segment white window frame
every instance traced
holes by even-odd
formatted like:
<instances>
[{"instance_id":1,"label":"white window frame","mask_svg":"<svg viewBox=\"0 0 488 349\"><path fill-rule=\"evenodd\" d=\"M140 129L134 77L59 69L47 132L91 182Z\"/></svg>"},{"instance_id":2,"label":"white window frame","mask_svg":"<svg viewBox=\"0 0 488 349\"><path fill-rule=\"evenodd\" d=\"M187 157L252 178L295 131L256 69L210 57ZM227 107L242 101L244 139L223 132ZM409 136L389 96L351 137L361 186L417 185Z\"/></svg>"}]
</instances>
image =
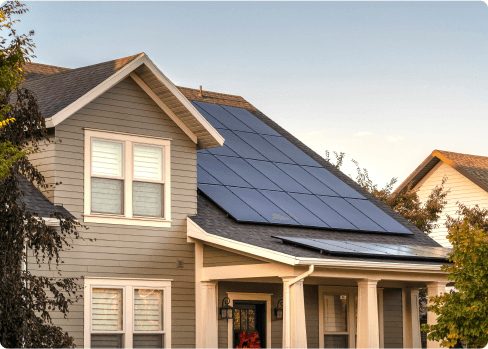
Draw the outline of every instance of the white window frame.
<instances>
[{"instance_id":1,"label":"white window frame","mask_svg":"<svg viewBox=\"0 0 488 349\"><path fill-rule=\"evenodd\" d=\"M142 279L120 278L105 278L101 277L93 278L84 277L84 348L91 348L91 334L122 334L124 348L133 348L133 334L159 334L164 335L164 348L171 348L171 284L172 280L168 279ZM104 288L123 289L123 324L122 331L92 331L92 316L91 312L92 306L92 288ZM134 331L133 313L134 295L134 289L148 289L163 290L163 312L163 331Z\"/></svg>"},{"instance_id":2,"label":"white window frame","mask_svg":"<svg viewBox=\"0 0 488 349\"><path fill-rule=\"evenodd\" d=\"M171 149L171 139L136 135L125 133L95 130L85 128L84 165L84 222L133 225L157 227L171 227ZM91 172L92 162L92 140L119 142L123 143L123 163L122 165L123 173L120 179L124 181L123 204L123 215L93 212L91 210L91 180L92 176ZM154 217L133 215L132 190L132 185L133 181L160 183L164 185L163 197L163 217ZM163 149L163 177L161 181L142 180L134 179L134 166L133 149L134 145L138 145L152 147L159 147ZM94 177L105 178L104 176L97 175ZM114 179L116 178L107 176L106 178Z\"/></svg>"},{"instance_id":3,"label":"white window frame","mask_svg":"<svg viewBox=\"0 0 488 349\"><path fill-rule=\"evenodd\" d=\"M348 335L349 348L355 348L356 342L355 304L355 298L358 294L358 287L334 286L319 286L319 290L318 294L319 300L319 348L324 348L324 335L328 334L337 335ZM348 299L347 308L347 332L324 332L324 326L325 306L324 297L326 295L347 295ZM379 326L380 348L384 348L384 330L383 307L383 288L377 288L378 300L378 310Z\"/></svg>"}]
</instances>

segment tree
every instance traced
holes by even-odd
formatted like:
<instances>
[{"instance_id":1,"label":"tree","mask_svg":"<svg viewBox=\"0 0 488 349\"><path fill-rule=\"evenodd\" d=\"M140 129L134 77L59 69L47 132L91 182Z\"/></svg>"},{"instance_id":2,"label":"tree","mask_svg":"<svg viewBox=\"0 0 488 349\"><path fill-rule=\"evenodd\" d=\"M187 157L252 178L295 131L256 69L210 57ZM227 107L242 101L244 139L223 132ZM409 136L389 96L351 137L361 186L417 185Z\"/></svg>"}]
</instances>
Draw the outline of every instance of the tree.
<instances>
[{"instance_id":1,"label":"tree","mask_svg":"<svg viewBox=\"0 0 488 349\"><path fill-rule=\"evenodd\" d=\"M488 210L480 209L478 205L472 208L459 203L458 218L449 217L446 224L449 230L448 238L453 246L453 250L449 259L452 264L443 266L443 270L449 273L447 278L455 282L456 292L448 293L438 297L431 297L430 301L434 303L428 309L438 314L437 325L423 325L422 330L428 333L428 339L440 341L442 346L453 347L460 341L469 348L481 348L487 345L488 339Z\"/></svg>"},{"instance_id":2,"label":"tree","mask_svg":"<svg viewBox=\"0 0 488 349\"><path fill-rule=\"evenodd\" d=\"M56 228L48 225L35 212L31 212L22 201L23 194L19 187L19 181L26 179L41 188L47 188L44 178L23 153L40 151L40 141L49 140L44 119L39 108L34 94L22 87L22 65L29 60L34 46L30 37L33 33L18 36L13 27L16 22L13 18L26 12L25 6L16 1L6 3L0 7L1 31L7 30L9 40L3 37L0 43L1 52L0 63L0 106L2 120L16 120L4 124L0 131L0 144L5 147L1 157L2 163L1 171L6 174L0 181L0 344L5 347L74 347L73 338L53 324L50 312L58 311L66 317L69 306L81 296L76 293L81 289L74 278L62 278L58 271L58 277L43 276L21 267L27 263L29 253L31 264L50 269L61 265L60 252L70 249L72 239L80 238L78 230L79 224L72 219L60 213L55 213L50 216L59 220L60 226Z\"/></svg>"},{"instance_id":3,"label":"tree","mask_svg":"<svg viewBox=\"0 0 488 349\"><path fill-rule=\"evenodd\" d=\"M362 187L374 196L427 234L429 234L438 226L437 222L446 203L446 198L448 191L444 190L444 186L446 179L443 179L441 185L434 188L427 199L425 203L421 202L416 191L412 190L410 185L404 190L396 194L392 192L398 178L392 178L382 189L370 179L368 169L360 167L357 161L352 160L356 167L357 171L356 182ZM325 159L338 169L343 165L345 157L345 153L341 152L340 153L334 152L336 163L332 163L329 151L326 151L326 155Z\"/></svg>"}]
</instances>

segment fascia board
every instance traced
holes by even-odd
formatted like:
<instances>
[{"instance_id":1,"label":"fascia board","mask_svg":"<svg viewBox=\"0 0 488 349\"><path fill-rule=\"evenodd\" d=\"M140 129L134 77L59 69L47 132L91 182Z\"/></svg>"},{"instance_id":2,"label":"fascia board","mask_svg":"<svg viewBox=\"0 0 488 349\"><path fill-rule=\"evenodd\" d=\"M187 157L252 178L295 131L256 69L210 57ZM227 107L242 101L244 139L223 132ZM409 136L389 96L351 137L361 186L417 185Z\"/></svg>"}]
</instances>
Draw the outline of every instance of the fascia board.
<instances>
[{"instance_id":1,"label":"fascia board","mask_svg":"<svg viewBox=\"0 0 488 349\"><path fill-rule=\"evenodd\" d=\"M160 70L147 56L144 56L145 63L149 68L158 78L170 91L192 114L199 122L212 136L222 147L224 143L224 139L218 132L198 111L188 100L181 92Z\"/></svg>"},{"instance_id":2,"label":"fascia board","mask_svg":"<svg viewBox=\"0 0 488 349\"><path fill-rule=\"evenodd\" d=\"M144 63L145 54L141 54L138 58L135 59L91 90L51 117L46 119L46 127L54 127L85 106L129 75L132 71Z\"/></svg>"}]
</instances>

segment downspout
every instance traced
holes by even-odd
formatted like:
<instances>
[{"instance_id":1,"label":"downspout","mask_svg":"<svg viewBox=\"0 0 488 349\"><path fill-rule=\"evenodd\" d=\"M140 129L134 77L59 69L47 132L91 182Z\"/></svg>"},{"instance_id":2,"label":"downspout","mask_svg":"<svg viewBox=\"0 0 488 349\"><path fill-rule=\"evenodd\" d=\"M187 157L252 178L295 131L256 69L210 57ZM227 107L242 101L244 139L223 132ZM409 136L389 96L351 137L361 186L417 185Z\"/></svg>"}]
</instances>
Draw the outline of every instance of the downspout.
<instances>
[{"instance_id":1,"label":"downspout","mask_svg":"<svg viewBox=\"0 0 488 349\"><path fill-rule=\"evenodd\" d=\"M290 298L290 287L299 281L307 277L313 273L314 269L314 265L310 265L309 270L293 279L289 282L284 284L284 293L286 312L286 320L285 318L287 329L286 333L287 333L286 343L282 343L285 348L291 348L291 316L290 311L291 307Z\"/></svg>"}]
</instances>

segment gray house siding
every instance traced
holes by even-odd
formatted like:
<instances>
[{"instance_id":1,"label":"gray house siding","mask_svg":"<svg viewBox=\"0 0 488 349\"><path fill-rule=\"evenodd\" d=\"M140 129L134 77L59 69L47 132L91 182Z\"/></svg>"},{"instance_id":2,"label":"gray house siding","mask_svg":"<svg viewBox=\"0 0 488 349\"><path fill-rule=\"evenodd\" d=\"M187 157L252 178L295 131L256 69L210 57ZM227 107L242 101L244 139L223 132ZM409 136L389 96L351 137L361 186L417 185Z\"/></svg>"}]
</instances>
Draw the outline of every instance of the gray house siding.
<instances>
[{"instance_id":1,"label":"gray house siding","mask_svg":"<svg viewBox=\"0 0 488 349\"><path fill-rule=\"evenodd\" d=\"M253 258L235 253L231 252L208 245L204 245L203 258L203 267L227 266L232 265L246 265L266 263L266 262Z\"/></svg>"},{"instance_id":2,"label":"gray house siding","mask_svg":"<svg viewBox=\"0 0 488 349\"><path fill-rule=\"evenodd\" d=\"M55 188L51 198L55 204L62 204L82 222L84 203L84 128L89 128L157 137L171 138L171 182L172 228L163 228L87 223L88 230L80 229L85 241L73 241L74 249L62 254L65 263L60 268L64 277L98 276L113 277L172 279L172 347L195 347L195 298L194 245L186 242L186 217L196 214L196 146L186 135L146 94L131 78L127 78L71 116L56 127L56 138L62 142L55 145L55 158L50 152L33 160L50 176L55 168L55 180L63 183ZM69 320L61 320L59 314L53 314L57 324L74 336L79 347L83 347L83 300L70 307ZM39 273L56 277L57 273L42 267ZM43 162L49 157L55 161L53 165ZM177 268L177 259L184 262L183 268ZM88 238L97 238L93 243Z\"/></svg>"},{"instance_id":3,"label":"gray house siding","mask_svg":"<svg viewBox=\"0 0 488 349\"><path fill-rule=\"evenodd\" d=\"M384 306L383 304L384 322L384 348L403 348L403 327L402 304L402 290L400 289L386 288L383 292L383 298Z\"/></svg>"}]
</instances>

